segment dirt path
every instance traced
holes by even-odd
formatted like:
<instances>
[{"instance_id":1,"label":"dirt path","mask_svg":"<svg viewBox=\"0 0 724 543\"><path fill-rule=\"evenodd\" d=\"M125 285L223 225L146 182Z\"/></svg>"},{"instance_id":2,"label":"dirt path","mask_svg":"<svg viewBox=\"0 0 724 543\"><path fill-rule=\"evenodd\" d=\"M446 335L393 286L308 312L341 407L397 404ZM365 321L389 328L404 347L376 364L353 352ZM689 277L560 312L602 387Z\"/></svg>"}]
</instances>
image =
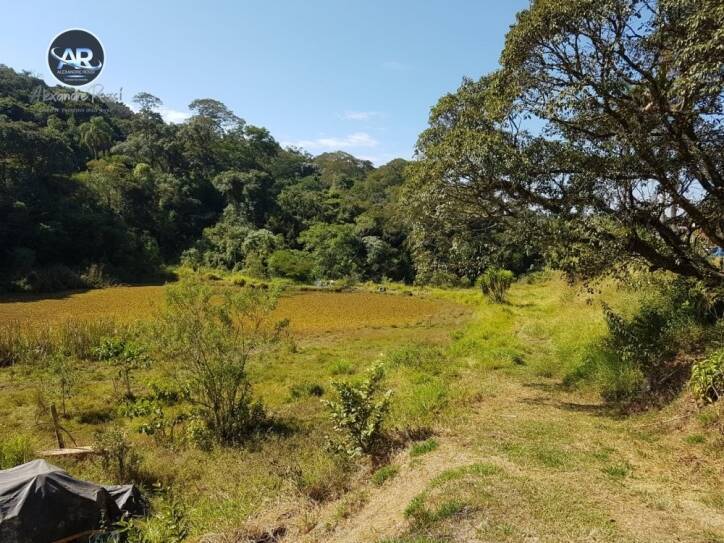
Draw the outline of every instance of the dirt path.
<instances>
[{"instance_id":1,"label":"dirt path","mask_svg":"<svg viewBox=\"0 0 724 543\"><path fill-rule=\"evenodd\" d=\"M678 466L683 472L670 475L681 480L677 485L659 472L662 460L667 466L671 460L662 448L657 453L663 456L657 459L644 449L634 455L633 448L643 447L641 442L634 445L622 426L601 425L597 414L585 411L561 411L559 404L567 399L523 384L508 381L504 386L506 392L495 400L471 406L465 438L452 429L434 438L440 445L434 451L413 459L408 450L401 451L391 462L400 471L380 487L373 485L368 479L348 495L315 511L307 533L302 536L298 530L290 531L282 541L301 541L307 543L351 543L376 542L409 534L410 522L405 516L405 510L414 498L428 490L436 477L449 470L477 464L494 464L516 480L525 480L527 485L541 490L540 496L554 495L561 491L588 501L610 520L612 531L598 534L596 527L591 529L592 539L583 539L570 533L570 539L551 539L542 533L539 541L721 541L712 534L724 533L724 514L715 507L703 505L700 500L693 500L693 489L702 492L687 466ZM588 443L598 438L630 457L634 475L610 487L598 466L577 466L576 470L543 468L539 465L522 465L480 443L501 434L502 427L514 433L520 425L548 424L552 419L560 422L579 436L574 448L589 449ZM455 541L478 541L475 524L460 522ZM500 488L503 512L521 496L504 498L506 491ZM565 534L565 527L559 527L558 536ZM567 518L560 518L564 526ZM664 499L671 504L662 505Z\"/></svg>"},{"instance_id":2,"label":"dirt path","mask_svg":"<svg viewBox=\"0 0 724 543\"><path fill-rule=\"evenodd\" d=\"M407 523L404 514L405 509L413 498L425 490L431 480L445 471L473 463L474 459L468 452L439 439L440 445L438 449L416 459L411 459L407 450L402 453L392 463L399 466L399 473L380 487L372 487L367 492L367 498L363 506L349 517L336 525L334 531L323 534L312 533L310 541L323 541L331 543L357 543L365 541L374 541L399 535L406 529ZM331 508L324 516L334 516L336 508Z\"/></svg>"}]
</instances>

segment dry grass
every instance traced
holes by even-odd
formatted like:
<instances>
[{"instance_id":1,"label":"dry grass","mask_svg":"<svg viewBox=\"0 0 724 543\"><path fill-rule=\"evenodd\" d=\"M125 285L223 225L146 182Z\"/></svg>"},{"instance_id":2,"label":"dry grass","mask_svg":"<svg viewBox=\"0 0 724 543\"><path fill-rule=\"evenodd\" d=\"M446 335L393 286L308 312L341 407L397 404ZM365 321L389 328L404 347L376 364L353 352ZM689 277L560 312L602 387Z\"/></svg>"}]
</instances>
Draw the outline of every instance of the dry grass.
<instances>
[{"instance_id":1,"label":"dry grass","mask_svg":"<svg viewBox=\"0 0 724 543\"><path fill-rule=\"evenodd\" d=\"M0 326L15 321L23 323L54 323L75 319L95 320L100 318L133 319L149 317L163 300L163 286L140 286L136 287L121 287L84 291L60 293L56 295L22 294L0 296Z\"/></svg>"},{"instance_id":2,"label":"dry grass","mask_svg":"<svg viewBox=\"0 0 724 543\"><path fill-rule=\"evenodd\" d=\"M333 293L328 292L303 292L282 297L274 314L275 319L290 319L292 332L317 333L353 330L365 327L375 328L405 326L429 322L452 307L452 303L428 297L388 295L365 292ZM163 286L143 286L138 287L121 287L60 294L56 296L16 295L0 298L0 325L39 323L43 324L80 319L114 318L120 320L149 318L163 303Z\"/></svg>"}]
</instances>

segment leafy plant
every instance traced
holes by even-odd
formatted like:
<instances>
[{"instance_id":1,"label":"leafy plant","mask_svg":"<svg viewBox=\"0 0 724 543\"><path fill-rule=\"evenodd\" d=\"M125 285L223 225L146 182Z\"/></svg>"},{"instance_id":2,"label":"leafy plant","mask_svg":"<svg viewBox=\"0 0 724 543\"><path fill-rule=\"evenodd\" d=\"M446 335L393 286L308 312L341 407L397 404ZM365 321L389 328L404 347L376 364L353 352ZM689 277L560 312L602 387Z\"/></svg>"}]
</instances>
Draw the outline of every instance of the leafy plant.
<instances>
[{"instance_id":1,"label":"leafy plant","mask_svg":"<svg viewBox=\"0 0 724 543\"><path fill-rule=\"evenodd\" d=\"M166 288L166 311L162 316L159 337L162 348L170 359L174 359L188 386L189 399L198 409L208 428L221 443L237 444L262 423L265 417L262 405L253 399L246 369L249 360L260 355L279 339L283 326L272 326L270 315L276 304L277 291L251 288L217 288L191 279Z\"/></svg>"},{"instance_id":2,"label":"leafy plant","mask_svg":"<svg viewBox=\"0 0 724 543\"><path fill-rule=\"evenodd\" d=\"M506 298L506 293L512 284L514 279L514 274L509 270L497 268L489 268L477 279L476 284L480 287L482 292L490 298L494 303L503 303Z\"/></svg>"},{"instance_id":3,"label":"leafy plant","mask_svg":"<svg viewBox=\"0 0 724 543\"><path fill-rule=\"evenodd\" d=\"M100 453L101 462L104 469L108 471L116 481L123 483L133 479L138 475L141 460L140 456L124 431L116 427L113 427L95 432L94 449Z\"/></svg>"},{"instance_id":4,"label":"leafy plant","mask_svg":"<svg viewBox=\"0 0 724 543\"><path fill-rule=\"evenodd\" d=\"M289 278L299 281L307 281L312 278L315 262L312 256L307 252L291 249L280 249L271 254L268 265L271 273L276 276Z\"/></svg>"},{"instance_id":5,"label":"leafy plant","mask_svg":"<svg viewBox=\"0 0 724 543\"><path fill-rule=\"evenodd\" d=\"M338 400L322 401L329 409L334 429L340 435L340 440L331 447L350 456L357 456L364 453L371 453L379 443L382 436L382 426L389 409L389 404L392 390L382 391L381 386L384 373L382 365L378 364L367 371L366 376L358 383L334 382L333 386L337 393Z\"/></svg>"},{"instance_id":6,"label":"leafy plant","mask_svg":"<svg viewBox=\"0 0 724 543\"><path fill-rule=\"evenodd\" d=\"M67 400L74 394L78 379L77 371L71 359L63 354L57 353L49 357L47 369L50 375L50 381L54 386L56 396L60 399L62 412L63 416L67 416Z\"/></svg>"},{"instance_id":7,"label":"leafy plant","mask_svg":"<svg viewBox=\"0 0 724 543\"><path fill-rule=\"evenodd\" d=\"M693 365L691 373L690 386L696 400L701 404L712 403L724 397L724 349L719 349L706 358L699 361Z\"/></svg>"},{"instance_id":8,"label":"leafy plant","mask_svg":"<svg viewBox=\"0 0 724 543\"><path fill-rule=\"evenodd\" d=\"M142 521L135 519L124 519L119 522L113 534L121 537L125 543L180 543L186 539L190 531L190 527L185 508L181 501L171 496L164 500L158 510L149 519ZM119 540L113 538L114 542Z\"/></svg>"},{"instance_id":9,"label":"leafy plant","mask_svg":"<svg viewBox=\"0 0 724 543\"><path fill-rule=\"evenodd\" d=\"M118 367L118 376L122 383L125 389L125 397L130 399L134 397L131 386L131 375L132 371L143 368L148 367L149 363L149 358L146 353L144 348L138 344L118 336L104 337L99 346L94 349L94 355L98 360L111 361Z\"/></svg>"}]
</instances>

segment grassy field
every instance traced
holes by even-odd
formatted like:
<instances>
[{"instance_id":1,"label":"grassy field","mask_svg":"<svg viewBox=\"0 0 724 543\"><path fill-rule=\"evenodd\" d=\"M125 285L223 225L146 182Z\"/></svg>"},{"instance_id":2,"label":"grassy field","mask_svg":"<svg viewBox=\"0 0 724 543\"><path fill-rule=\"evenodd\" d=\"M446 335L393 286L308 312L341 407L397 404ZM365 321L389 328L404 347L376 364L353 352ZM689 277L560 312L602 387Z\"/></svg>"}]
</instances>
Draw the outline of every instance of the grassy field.
<instances>
[{"instance_id":1,"label":"grassy field","mask_svg":"<svg viewBox=\"0 0 724 543\"><path fill-rule=\"evenodd\" d=\"M564 378L583 364L593 343L605 332L599 301L605 300L620 311L637 305L637 293L606 286L594 295L568 286L555 275L515 284L507 304L490 304L475 290L415 290L415 295L356 293L306 293L283 298L277 314L291 319L295 337L285 348L254 364L249 374L256 393L279 423L241 448L217 448L209 452L181 444L163 444L136 431L140 421L119 415L111 369L98 362L78 362L81 378L70 400L64 424L81 445L90 441L97 427L121 424L141 451L147 483L172 489L189 526L189 541L262 541L263 532L276 532L279 541L422 542L452 541L515 542L551 541L724 542L724 441L716 426L718 416L714 407L699 411L685 395L665 409L626 415L601 402L594 383L574 390L563 386ZM323 450L331 427L320 399L329 398L332 380L353 379L376 360L386 363L386 386L394 391L388 430L399 446L383 465L343 462ZM43 367L23 364L0 369L0 442L22 435L35 448L53 445L48 427L36 424L36 396L47 384ZM145 317L158 291L128 289L94 291L62 298L0 304L0 314L5 321L84 313L125 315L127 310ZM138 393L174 381L172 364L159 363L137 373L133 384ZM95 460L62 462L73 475L104 482L109 476ZM160 493L154 500L159 508L170 499Z\"/></svg>"},{"instance_id":2,"label":"grassy field","mask_svg":"<svg viewBox=\"0 0 724 543\"><path fill-rule=\"evenodd\" d=\"M433 320L450 309L449 304L440 299L428 297L394 296L365 292L319 292L295 292L281 297L273 316L276 320L289 319L292 331L300 333L320 333L358 329L362 327L388 327L418 324ZM70 292L50 297L39 295L16 295L0 297L0 325L13 323L51 325L70 320L114 319L119 321L150 319L162 305L164 286L142 286L137 287L119 287L79 292Z\"/></svg>"}]
</instances>

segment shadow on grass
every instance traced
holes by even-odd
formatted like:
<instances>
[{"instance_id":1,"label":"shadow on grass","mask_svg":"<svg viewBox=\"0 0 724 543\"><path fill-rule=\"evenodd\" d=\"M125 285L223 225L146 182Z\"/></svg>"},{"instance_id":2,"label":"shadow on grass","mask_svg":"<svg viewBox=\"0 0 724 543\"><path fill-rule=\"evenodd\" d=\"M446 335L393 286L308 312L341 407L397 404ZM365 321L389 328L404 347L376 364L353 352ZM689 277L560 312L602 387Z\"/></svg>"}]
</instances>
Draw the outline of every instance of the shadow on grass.
<instances>
[{"instance_id":1,"label":"shadow on grass","mask_svg":"<svg viewBox=\"0 0 724 543\"><path fill-rule=\"evenodd\" d=\"M541 391L550 395L541 395L531 398L526 398L520 401L527 404L552 407L558 409L571 412L584 413L599 417L603 417L618 420L626 418L626 412L619 405L603 403L584 403L558 399L554 395L571 391L571 387L559 382L553 383L547 383L534 382L522 384L525 387Z\"/></svg>"},{"instance_id":2,"label":"shadow on grass","mask_svg":"<svg viewBox=\"0 0 724 543\"><path fill-rule=\"evenodd\" d=\"M0 294L0 303L22 303L35 302L45 300L60 300L65 299L73 295L85 293L94 289L87 288L83 289L77 289L54 292L49 293L45 292L41 292L35 293L31 292L23 293L4 293Z\"/></svg>"}]
</instances>

